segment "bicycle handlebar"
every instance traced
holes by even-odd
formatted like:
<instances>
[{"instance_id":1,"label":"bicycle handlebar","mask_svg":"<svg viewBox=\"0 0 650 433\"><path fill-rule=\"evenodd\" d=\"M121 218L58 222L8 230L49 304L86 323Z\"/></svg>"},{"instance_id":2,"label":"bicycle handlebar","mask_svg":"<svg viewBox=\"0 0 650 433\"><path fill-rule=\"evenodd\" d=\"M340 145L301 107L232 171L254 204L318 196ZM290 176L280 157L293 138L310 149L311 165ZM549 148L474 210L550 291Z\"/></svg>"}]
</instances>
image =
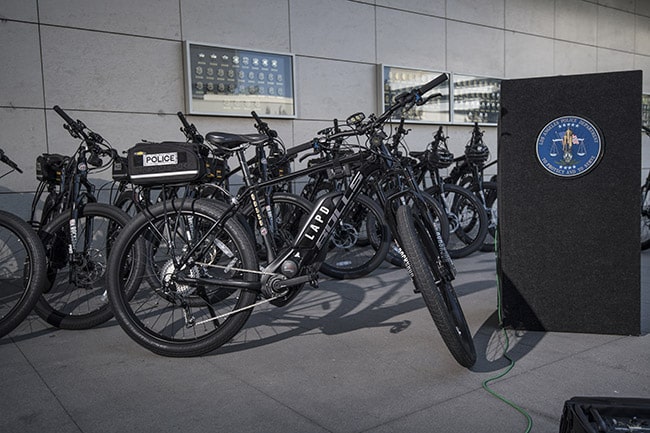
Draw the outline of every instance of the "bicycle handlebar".
<instances>
[{"instance_id":1,"label":"bicycle handlebar","mask_svg":"<svg viewBox=\"0 0 650 433\"><path fill-rule=\"evenodd\" d=\"M0 149L0 161L1 161L8 165L20 173L24 172L19 168L17 164L7 156L6 155L2 149Z\"/></svg>"},{"instance_id":2,"label":"bicycle handlebar","mask_svg":"<svg viewBox=\"0 0 650 433\"><path fill-rule=\"evenodd\" d=\"M419 88L418 92L419 96L422 96L429 91L435 87L439 85L448 80L448 76L445 72Z\"/></svg>"},{"instance_id":3,"label":"bicycle handlebar","mask_svg":"<svg viewBox=\"0 0 650 433\"><path fill-rule=\"evenodd\" d=\"M286 148L285 156L288 157L292 156L304 151L315 148L314 144L315 140L311 140L313 141L306 142L297 146L287 149Z\"/></svg>"},{"instance_id":4,"label":"bicycle handlebar","mask_svg":"<svg viewBox=\"0 0 650 433\"><path fill-rule=\"evenodd\" d=\"M73 120L60 106L56 105L52 108L66 123L63 127L75 138L81 138L86 146L86 151L90 153L87 161L91 166L99 167L103 165L103 161L101 160L101 156L108 156L115 160L116 153L105 141L101 135L87 128L85 124L79 120ZM102 148L103 145L106 149Z\"/></svg>"},{"instance_id":5,"label":"bicycle handlebar","mask_svg":"<svg viewBox=\"0 0 650 433\"><path fill-rule=\"evenodd\" d=\"M255 111L251 111L252 116L256 122L255 126L258 131L259 132L266 135L270 138L277 138L278 136L277 131L269 128L268 124L261 119Z\"/></svg>"},{"instance_id":6,"label":"bicycle handlebar","mask_svg":"<svg viewBox=\"0 0 650 433\"><path fill-rule=\"evenodd\" d=\"M191 143L203 144L204 138L198 131L194 125L189 123L186 118L184 114L178 110L177 115L183 125L180 129L189 141L193 142Z\"/></svg>"},{"instance_id":7,"label":"bicycle handlebar","mask_svg":"<svg viewBox=\"0 0 650 433\"><path fill-rule=\"evenodd\" d=\"M375 121L375 125L380 125L387 121L395 111L401 108L404 108L413 104L420 105L431 99L430 97L423 100L422 96L429 91L439 85L448 80L448 75L444 73L423 85L401 93L394 98L395 102L380 115Z\"/></svg>"},{"instance_id":8,"label":"bicycle handlebar","mask_svg":"<svg viewBox=\"0 0 650 433\"><path fill-rule=\"evenodd\" d=\"M53 108L53 109L57 114L65 120L67 124L68 124L72 127L77 128L78 126L77 122L76 122L62 109L57 105L56 104Z\"/></svg>"}]
</instances>

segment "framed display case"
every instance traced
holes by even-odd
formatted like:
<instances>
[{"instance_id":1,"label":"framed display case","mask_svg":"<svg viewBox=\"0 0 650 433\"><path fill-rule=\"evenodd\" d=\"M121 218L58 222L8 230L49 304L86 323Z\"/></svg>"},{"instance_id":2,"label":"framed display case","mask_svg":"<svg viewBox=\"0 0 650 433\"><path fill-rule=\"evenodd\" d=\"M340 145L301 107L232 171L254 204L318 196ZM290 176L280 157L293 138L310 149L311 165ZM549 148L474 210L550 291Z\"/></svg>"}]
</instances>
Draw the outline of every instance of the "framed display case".
<instances>
[{"instance_id":1,"label":"framed display case","mask_svg":"<svg viewBox=\"0 0 650 433\"><path fill-rule=\"evenodd\" d=\"M453 104L452 122L456 124L468 124L476 122L484 124L497 124L499 115L500 105L500 79L457 74L453 74L452 82L453 82Z\"/></svg>"},{"instance_id":2,"label":"framed display case","mask_svg":"<svg viewBox=\"0 0 650 433\"><path fill-rule=\"evenodd\" d=\"M422 85L432 80L443 72L413 69L384 65L379 65L379 77L378 81L381 87L378 95L382 95L379 109L382 113L393 101L395 96L400 93ZM430 92L430 94L438 92L443 95L421 106L415 106L406 114L405 119L412 122L433 123L450 123L449 91L450 85L448 80Z\"/></svg>"},{"instance_id":3,"label":"framed display case","mask_svg":"<svg viewBox=\"0 0 650 433\"><path fill-rule=\"evenodd\" d=\"M449 73L450 79L432 91L442 93L442 97L434 99L425 105L413 108L406 116L406 120L412 122L433 123L470 124L476 123L497 125L500 107L500 79ZM396 95L400 93L421 85L440 75L443 71L424 70L385 65L380 65L379 80L381 84L380 94L382 98L379 110L384 111L390 104Z\"/></svg>"},{"instance_id":4,"label":"framed display case","mask_svg":"<svg viewBox=\"0 0 650 433\"><path fill-rule=\"evenodd\" d=\"M187 41L184 47L186 74L186 101L188 113L202 115L239 116L249 116L253 110L263 117L296 118L294 91L294 55L256 51L244 49L209 45Z\"/></svg>"}]
</instances>

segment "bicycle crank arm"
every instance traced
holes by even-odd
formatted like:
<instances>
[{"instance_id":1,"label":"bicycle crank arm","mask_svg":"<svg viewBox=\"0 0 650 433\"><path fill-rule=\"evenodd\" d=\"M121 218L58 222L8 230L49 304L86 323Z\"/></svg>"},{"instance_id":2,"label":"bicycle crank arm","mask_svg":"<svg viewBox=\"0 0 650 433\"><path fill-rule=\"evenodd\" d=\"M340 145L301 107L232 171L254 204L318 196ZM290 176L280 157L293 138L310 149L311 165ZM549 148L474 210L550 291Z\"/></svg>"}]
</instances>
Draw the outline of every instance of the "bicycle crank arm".
<instances>
[{"instance_id":1,"label":"bicycle crank arm","mask_svg":"<svg viewBox=\"0 0 650 433\"><path fill-rule=\"evenodd\" d=\"M278 288L285 288L305 283L309 283L313 282L317 280L317 276L311 275L305 275L289 279L278 281Z\"/></svg>"}]
</instances>

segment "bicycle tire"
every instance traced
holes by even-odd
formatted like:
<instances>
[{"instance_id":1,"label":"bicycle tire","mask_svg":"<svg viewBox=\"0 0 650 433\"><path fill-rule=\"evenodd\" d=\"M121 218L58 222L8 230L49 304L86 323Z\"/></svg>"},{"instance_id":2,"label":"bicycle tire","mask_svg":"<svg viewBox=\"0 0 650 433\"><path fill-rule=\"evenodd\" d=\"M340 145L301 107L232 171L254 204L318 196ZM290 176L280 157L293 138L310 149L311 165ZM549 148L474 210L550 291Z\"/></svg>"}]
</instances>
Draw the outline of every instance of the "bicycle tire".
<instances>
[{"instance_id":1,"label":"bicycle tire","mask_svg":"<svg viewBox=\"0 0 650 433\"><path fill-rule=\"evenodd\" d=\"M225 221L221 230L217 231L214 224L222 215L224 207L205 199L175 199L151 206L146 212L139 213L124 227L113 247L107 270L109 298L119 325L136 343L156 354L173 357L185 357L198 356L212 351L230 341L246 323L259 292L248 288L212 288L190 282L175 282L174 277L186 272L190 278L198 276L215 281L239 279L242 283L259 281L257 252L247 230L234 217ZM131 298L126 295L123 286L128 283L119 275L128 257L128 252L138 242L163 235L156 227L166 227L164 248L156 248L155 257L137 257L139 260L158 260L161 277L157 280L166 282L157 286L151 285L151 278L138 278L135 292ZM174 263L181 255L204 248L203 253L192 257L194 265L176 269ZM203 319L211 319L222 314L230 314L222 321L216 320L200 323ZM193 235L204 242L199 245L191 244ZM212 293L219 293L214 302ZM190 326L192 317L197 322ZM197 299L205 300L202 305Z\"/></svg>"},{"instance_id":2,"label":"bicycle tire","mask_svg":"<svg viewBox=\"0 0 650 433\"><path fill-rule=\"evenodd\" d=\"M488 218L488 230L483 244L479 250L483 252L495 252L495 240L498 221L497 190L497 184L494 182L483 182L483 197L485 201L484 205ZM473 193L478 196L478 188L475 184L472 189ZM479 199L481 201L480 196Z\"/></svg>"},{"instance_id":3,"label":"bicycle tire","mask_svg":"<svg viewBox=\"0 0 650 433\"><path fill-rule=\"evenodd\" d=\"M0 337L6 335L16 328L31 312L41 293L46 281L45 249L40 239L31 226L17 216L0 210L0 275Z\"/></svg>"},{"instance_id":4,"label":"bicycle tire","mask_svg":"<svg viewBox=\"0 0 650 433\"><path fill-rule=\"evenodd\" d=\"M438 185L431 187L424 191L431 194L440 202L445 202L444 207L447 212L450 226L450 234L447 246L449 254L452 258L460 258L465 257L480 249L483 244L488 231L488 217L484 207L470 190L454 184L444 184L444 198Z\"/></svg>"},{"instance_id":5,"label":"bicycle tire","mask_svg":"<svg viewBox=\"0 0 650 433\"><path fill-rule=\"evenodd\" d=\"M113 205L121 209L125 212L131 217L135 215L138 211L138 209L134 197L135 191L128 189L121 192L114 201Z\"/></svg>"},{"instance_id":6,"label":"bicycle tire","mask_svg":"<svg viewBox=\"0 0 650 433\"><path fill-rule=\"evenodd\" d=\"M641 250L647 250L650 246L650 201L649 186L647 183L641 187L641 245Z\"/></svg>"},{"instance_id":7,"label":"bicycle tire","mask_svg":"<svg viewBox=\"0 0 650 433\"><path fill-rule=\"evenodd\" d=\"M396 211L396 228L401 246L409 262L408 268L415 287L421 294L432 318L445 344L456 361L464 367L469 368L476 362L476 351L469 328L451 282L433 274L436 267L433 251L437 249L431 234L432 228L428 227L422 219L415 219L411 208L407 206L400 206Z\"/></svg>"},{"instance_id":8,"label":"bicycle tire","mask_svg":"<svg viewBox=\"0 0 650 433\"><path fill-rule=\"evenodd\" d=\"M38 232L45 247L47 260L47 271L50 283L38 300L34 308L37 314L48 323L58 328L75 330L88 329L110 320L113 316L106 294L106 265L111 246L120 231L126 224L130 218L125 212L112 205L96 203L88 203L83 208L78 219L77 253L75 255L79 263L74 264L79 268L70 269L67 250L69 243L71 210L58 215ZM81 251L78 250L79 243L83 241L86 230L91 230L92 236L90 248L83 247Z\"/></svg>"},{"instance_id":9,"label":"bicycle tire","mask_svg":"<svg viewBox=\"0 0 650 433\"><path fill-rule=\"evenodd\" d=\"M437 228L445 244L448 244L450 233L448 217L438 201L434 199L434 197L427 193L423 192L421 193L427 205L435 219L437 226ZM392 264L399 267L404 267L404 262L398 246L392 241L387 256L387 261Z\"/></svg>"},{"instance_id":10,"label":"bicycle tire","mask_svg":"<svg viewBox=\"0 0 650 433\"><path fill-rule=\"evenodd\" d=\"M338 279L350 279L359 278L369 274L379 267L386 259L392 239L391 233L382 210L375 202L365 195L359 195L354 200L350 211L343 215L334 230L326 247L329 249L319 271L330 277Z\"/></svg>"}]
</instances>

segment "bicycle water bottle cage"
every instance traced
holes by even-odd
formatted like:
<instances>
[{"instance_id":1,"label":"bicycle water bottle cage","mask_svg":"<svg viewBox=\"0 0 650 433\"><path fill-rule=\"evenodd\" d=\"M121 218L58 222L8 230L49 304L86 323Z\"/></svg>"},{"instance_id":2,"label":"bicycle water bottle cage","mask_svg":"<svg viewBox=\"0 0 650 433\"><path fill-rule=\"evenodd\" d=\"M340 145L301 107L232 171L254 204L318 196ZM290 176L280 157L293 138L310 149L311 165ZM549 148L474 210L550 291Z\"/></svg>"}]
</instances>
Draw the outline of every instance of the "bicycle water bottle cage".
<instances>
[{"instance_id":1,"label":"bicycle water bottle cage","mask_svg":"<svg viewBox=\"0 0 650 433\"><path fill-rule=\"evenodd\" d=\"M264 143L270 138L266 135L260 134L248 134L242 135L223 132L210 132L206 134L205 139L208 143L224 151L231 152L245 149L252 145L259 145Z\"/></svg>"}]
</instances>

